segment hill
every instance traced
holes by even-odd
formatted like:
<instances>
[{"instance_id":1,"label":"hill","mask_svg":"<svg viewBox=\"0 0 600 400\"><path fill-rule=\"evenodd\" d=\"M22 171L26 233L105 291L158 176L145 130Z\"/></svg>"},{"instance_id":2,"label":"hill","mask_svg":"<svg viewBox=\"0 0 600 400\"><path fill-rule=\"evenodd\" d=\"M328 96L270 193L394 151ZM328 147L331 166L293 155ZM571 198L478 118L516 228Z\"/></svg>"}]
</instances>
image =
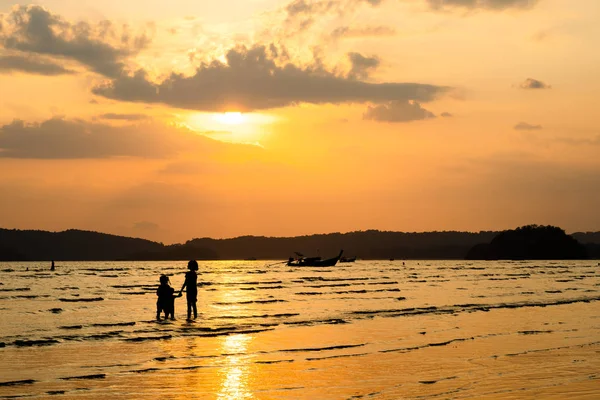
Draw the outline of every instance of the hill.
<instances>
[{"instance_id":1,"label":"hill","mask_svg":"<svg viewBox=\"0 0 600 400\"><path fill-rule=\"evenodd\" d=\"M0 229L0 260L9 261L40 260L112 260L124 258L135 252L159 251L164 247L162 244L143 239L139 239L94 232L78 230L69 230L61 232L51 232L35 230L16 230Z\"/></svg>"},{"instance_id":2,"label":"hill","mask_svg":"<svg viewBox=\"0 0 600 400\"><path fill-rule=\"evenodd\" d=\"M562 229L552 226L527 225L513 230L504 231L496 235L489 244L480 244L473 247L467 254L466 259L547 259L584 259L588 256L585 246L580 243L573 237L566 234Z\"/></svg>"}]
</instances>

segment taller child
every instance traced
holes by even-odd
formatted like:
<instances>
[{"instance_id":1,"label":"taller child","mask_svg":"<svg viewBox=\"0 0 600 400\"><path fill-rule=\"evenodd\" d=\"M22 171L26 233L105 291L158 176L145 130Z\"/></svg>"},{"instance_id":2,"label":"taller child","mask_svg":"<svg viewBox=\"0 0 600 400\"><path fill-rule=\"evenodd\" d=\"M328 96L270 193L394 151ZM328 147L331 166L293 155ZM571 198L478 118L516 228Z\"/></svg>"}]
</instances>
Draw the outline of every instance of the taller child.
<instances>
[{"instance_id":1,"label":"taller child","mask_svg":"<svg viewBox=\"0 0 600 400\"><path fill-rule=\"evenodd\" d=\"M190 320L192 311L193 310L194 318L197 318L197 308L196 304L197 300L197 278L198 264L196 260L192 260L188 262L188 270L185 275L185 280L183 285L179 293L181 295L183 289L187 287L186 293L187 305L187 319Z\"/></svg>"}]
</instances>

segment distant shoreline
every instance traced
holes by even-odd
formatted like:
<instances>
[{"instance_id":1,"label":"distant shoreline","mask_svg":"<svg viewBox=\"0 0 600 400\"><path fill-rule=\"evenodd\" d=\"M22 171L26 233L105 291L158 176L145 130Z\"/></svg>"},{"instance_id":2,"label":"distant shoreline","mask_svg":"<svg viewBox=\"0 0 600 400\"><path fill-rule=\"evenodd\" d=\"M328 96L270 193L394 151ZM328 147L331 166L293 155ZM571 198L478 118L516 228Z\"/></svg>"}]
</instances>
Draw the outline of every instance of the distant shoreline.
<instances>
[{"instance_id":1,"label":"distant shoreline","mask_svg":"<svg viewBox=\"0 0 600 400\"><path fill-rule=\"evenodd\" d=\"M183 244L166 245L148 240L80 230L70 230L59 232L32 230L0 229L0 261L22 261L37 260L41 262L62 261L181 261L193 259L206 261L233 260L247 261L251 260L282 261L295 256L296 251L309 257L318 256L325 258L335 256L342 248L346 256L366 260L463 260L474 246L488 243L501 232L494 231L470 232L449 231L414 233L372 230L343 233L318 234L292 237L243 236L227 239L198 238L190 240ZM600 259L600 232L578 232L570 235L587 248L588 259Z\"/></svg>"}]
</instances>

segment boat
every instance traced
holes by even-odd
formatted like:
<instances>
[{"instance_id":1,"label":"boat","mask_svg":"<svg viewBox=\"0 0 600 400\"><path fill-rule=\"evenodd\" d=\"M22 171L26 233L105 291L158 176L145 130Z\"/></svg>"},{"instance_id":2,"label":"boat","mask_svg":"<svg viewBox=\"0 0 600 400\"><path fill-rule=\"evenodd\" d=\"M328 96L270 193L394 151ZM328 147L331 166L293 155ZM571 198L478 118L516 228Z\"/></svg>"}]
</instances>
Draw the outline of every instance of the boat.
<instances>
[{"instance_id":1,"label":"boat","mask_svg":"<svg viewBox=\"0 0 600 400\"><path fill-rule=\"evenodd\" d=\"M340 253L335 257L324 259L320 257L306 257L302 256L295 259L290 257L287 263L288 266L299 267L328 267L335 266L342 256L343 250L340 250Z\"/></svg>"},{"instance_id":2,"label":"boat","mask_svg":"<svg viewBox=\"0 0 600 400\"><path fill-rule=\"evenodd\" d=\"M341 263L348 263L355 262L356 260L356 256L352 257L341 257L339 261Z\"/></svg>"}]
</instances>

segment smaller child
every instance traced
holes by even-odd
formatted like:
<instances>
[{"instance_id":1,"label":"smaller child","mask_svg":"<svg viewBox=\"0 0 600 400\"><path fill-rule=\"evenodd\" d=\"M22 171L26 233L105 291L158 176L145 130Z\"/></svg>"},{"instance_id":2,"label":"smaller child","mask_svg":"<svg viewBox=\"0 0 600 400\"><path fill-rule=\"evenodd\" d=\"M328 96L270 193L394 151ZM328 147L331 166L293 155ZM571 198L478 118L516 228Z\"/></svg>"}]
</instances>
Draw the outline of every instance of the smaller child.
<instances>
[{"instance_id":1,"label":"smaller child","mask_svg":"<svg viewBox=\"0 0 600 400\"><path fill-rule=\"evenodd\" d=\"M165 319L168 319L170 314L172 320L175 320L174 313L174 299L177 297L181 297L181 294L177 295L174 295L174 289L170 285L170 281L168 277L164 274L159 277L160 282L160 286L158 288L156 293L158 297L157 304L157 320L161 320L160 315L164 310L165 315Z\"/></svg>"}]
</instances>

